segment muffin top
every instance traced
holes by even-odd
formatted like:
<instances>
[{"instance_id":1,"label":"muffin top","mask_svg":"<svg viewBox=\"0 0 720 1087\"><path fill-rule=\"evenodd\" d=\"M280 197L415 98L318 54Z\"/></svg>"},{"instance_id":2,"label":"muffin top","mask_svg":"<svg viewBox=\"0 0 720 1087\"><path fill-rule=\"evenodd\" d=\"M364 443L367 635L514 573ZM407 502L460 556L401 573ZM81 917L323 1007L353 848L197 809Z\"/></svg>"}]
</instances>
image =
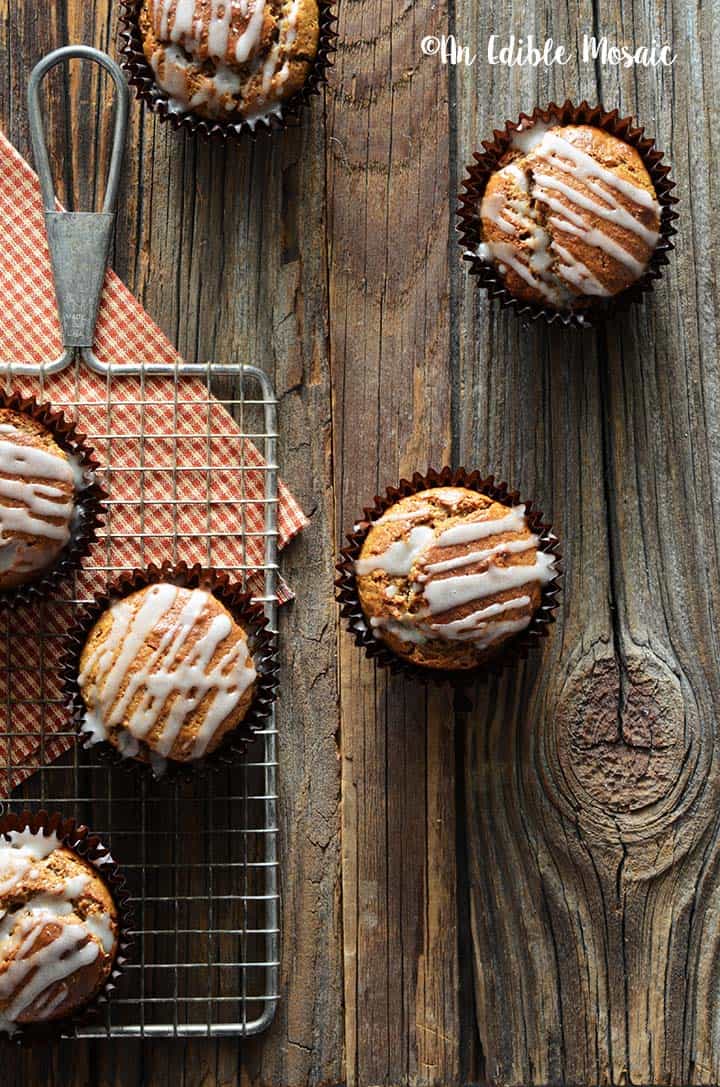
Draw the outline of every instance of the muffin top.
<instances>
[{"instance_id":1,"label":"muffin top","mask_svg":"<svg viewBox=\"0 0 720 1087\"><path fill-rule=\"evenodd\" d=\"M317 53L319 36L319 10L317 0L144 0L140 13L140 27L146 59L154 71L157 83L169 96L170 108L178 112L192 112L208 119L231 121L241 119L252 122L278 112L280 104L303 87Z\"/></svg>"},{"instance_id":2,"label":"muffin top","mask_svg":"<svg viewBox=\"0 0 720 1087\"><path fill-rule=\"evenodd\" d=\"M111 894L94 867L65 846L52 834L13 831L0 838L0 1029L12 1032L16 1025L65 1018L87 1003L99 992L112 969L118 942L118 913Z\"/></svg>"},{"instance_id":3,"label":"muffin top","mask_svg":"<svg viewBox=\"0 0 720 1087\"><path fill-rule=\"evenodd\" d=\"M110 740L126 757L137 757L159 765L165 757L187 762L217 748L224 735L242 721L251 703L257 674L250 654L245 630L210 591L160 583L147 586L112 604L95 623L81 655L79 683L86 710L84 730L91 741Z\"/></svg>"},{"instance_id":4,"label":"muffin top","mask_svg":"<svg viewBox=\"0 0 720 1087\"><path fill-rule=\"evenodd\" d=\"M514 134L512 144L489 179L481 202L482 240L476 254L498 266L508 290L517 298L559 310L578 310L623 291L644 275L659 239L660 209L653 183L637 149L601 129L587 125L561 126L537 122Z\"/></svg>"},{"instance_id":5,"label":"muffin top","mask_svg":"<svg viewBox=\"0 0 720 1087\"><path fill-rule=\"evenodd\" d=\"M51 432L31 417L8 409L0 409L0 589L11 588L30 581L51 565L70 539L79 469L69 456L57 443Z\"/></svg>"},{"instance_id":6,"label":"muffin top","mask_svg":"<svg viewBox=\"0 0 720 1087\"><path fill-rule=\"evenodd\" d=\"M510 507L466 488L438 487L401 499L371 526L355 565L361 606L374 631L397 655L423 666L444 669L474 668L498 652L506 641L525 629L541 604L541 587L555 576L554 556L538 549L539 539L529 529L524 506Z\"/></svg>"}]
</instances>

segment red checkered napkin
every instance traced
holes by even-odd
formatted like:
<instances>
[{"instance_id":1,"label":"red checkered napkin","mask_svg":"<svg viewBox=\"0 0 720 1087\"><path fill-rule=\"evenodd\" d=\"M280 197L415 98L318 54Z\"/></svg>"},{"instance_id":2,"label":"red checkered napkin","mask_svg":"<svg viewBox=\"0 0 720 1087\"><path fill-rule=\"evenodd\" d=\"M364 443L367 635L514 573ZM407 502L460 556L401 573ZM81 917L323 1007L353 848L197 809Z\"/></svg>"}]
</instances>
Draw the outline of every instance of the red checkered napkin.
<instances>
[{"instance_id":1,"label":"red checkered napkin","mask_svg":"<svg viewBox=\"0 0 720 1087\"><path fill-rule=\"evenodd\" d=\"M78 594L84 596L101 589L114 570L179 559L232 569L263 566L265 514L263 458L221 403L209 395L203 381L180 378L176 397L171 379L114 378L109 391L106 378L73 367L40 383L35 379L12 380L12 387L52 403L77 421L106 469L104 478L111 500L104 536L97 542L79 580ZM38 179L27 163L0 132L0 296L4 305L0 330L0 359L31 362L55 359L62 351ZM72 744L67 717L57 676L64 638L38 638L34 630L61 635L72 620L72 607L57 607L8 622L5 669L0 673L0 705L5 718L0 733L0 796L5 796L38 767L57 757ZM174 364L181 361L176 350L111 270L106 277L94 348L101 359L116 362L158 361ZM281 482L277 518L278 542L281 548L308 523L294 498ZM244 433L258 432L259 410L244 420ZM280 602L290 597L287 587L280 584ZM253 589L262 592L262 578L254 579Z\"/></svg>"}]
</instances>

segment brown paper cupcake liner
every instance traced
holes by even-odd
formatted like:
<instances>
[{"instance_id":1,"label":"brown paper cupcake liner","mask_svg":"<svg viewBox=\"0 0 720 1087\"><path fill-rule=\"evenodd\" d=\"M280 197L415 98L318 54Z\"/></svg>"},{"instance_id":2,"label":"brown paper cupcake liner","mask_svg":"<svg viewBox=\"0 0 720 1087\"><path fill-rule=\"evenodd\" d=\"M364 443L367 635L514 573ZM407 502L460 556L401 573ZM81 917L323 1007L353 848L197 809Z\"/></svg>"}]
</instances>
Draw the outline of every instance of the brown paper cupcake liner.
<instances>
[{"instance_id":1,"label":"brown paper cupcake liner","mask_svg":"<svg viewBox=\"0 0 720 1087\"><path fill-rule=\"evenodd\" d=\"M19 813L9 812L0 817L0 837L10 832L28 830L32 833L40 833L46 837L54 833L62 843L95 868L99 876L111 892L118 914L118 942L112 969L100 990L88 1003L65 1018L29 1024L18 1024L12 1035L1 1035L8 1041L24 1045L50 1041L56 1038L73 1036L79 1026L96 1019L116 988L131 953L134 917L124 876L107 847L88 827L57 812L23 810Z\"/></svg>"},{"instance_id":2,"label":"brown paper cupcake liner","mask_svg":"<svg viewBox=\"0 0 720 1087\"><path fill-rule=\"evenodd\" d=\"M153 70L145 57L139 25L139 15L143 0L121 0L119 22L121 46L120 51L120 62L127 74L129 84L135 88L137 99L141 101L164 122L169 121L172 128L207 141L226 142L240 139L255 139L259 133L274 133L299 124L303 109L327 82L328 71L332 66L337 40L337 18L333 9L333 0L319 0L319 37L317 54L302 88L286 100L280 102L278 113L254 120L221 121L205 119L191 112L183 113L169 109L169 95L158 86Z\"/></svg>"},{"instance_id":3,"label":"brown paper cupcake liner","mask_svg":"<svg viewBox=\"0 0 720 1087\"><path fill-rule=\"evenodd\" d=\"M459 197L459 240L471 275L477 276L477 286L484 288L504 308L511 308L528 321L542 320L577 328L595 327L611 316L625 311L651 291L668 263L668 253L675 247L670 239L677 233L672 223L679 217L673 209L679 200L671 194L676 184L669 178L670 166L662 164L663 153L656 149L654 140L644 136L644 129L635 126L632 118L620 118L617 108L610 113L600 106L590 106L586 100L576 106L569 100L562 105L551 103L544 109L536 107L530 115L522 113L517 121L506 121L504 129L494 131L492 140L482 142L484 151L474 153L475 162L467 167L468 174ZM509 147L515 132L538 122L564 124L584 124L599 128L633 146L639 153L652 180L661 209L659 241L643 276L621 293L608 300L598 300L580 311L563 311L518 299L506 288L502 276L492 263L482 260L475 251L482 240L479 207L488 179Z\"/></svg>"},{"instance_id":4,"label":"brown paper cupcake liner","mask_svg":"<svg viewBox=\"0 0 720 1087\"><path fill-rule=\"evenodd\" d=\"M96 473L101 466L92 447L86 443L86 436L78 431L63 413L33 398L0 389L0 408L11 410L30 417L50 431L59 446L77 458L83 470L83 485L76 493L76 514L71 530L71 538L53 564L31 581L5 590L0 589L0 612L24 604L33 604L48 598L58 586L80 569L83 559L88 555L102 525L106 492L97 480Z\"/></svg>"},{"instance_id":5,"label":"brown paper cupcake liner","mask_svg":"<svg viewBox=\"0 0 720 1087\"><path fill-rule=\"evenodd\" d=\"M493 476L483 477L480 472L444 467L440 472L430 468L425 474L416 472L410 480L402 479L398 486L389 486L383 496L376 496L373 505L363 509L364 516L347 535L348 545L341 550L341 559L337 564L336 597L350 632L369 658L394 673L402 673L416 681L465 688L481 677L498 674L513 661L526 658L529 650L548 634L550 624L554 622L560 589L561 561L559 541L532 502L524 502L517 491L511 491L506 483L496 484ZM360 602L355 571L355 563L373 523L400 499L427 489L447 486L467 488L486 495L506 505L524 504L529 527L539 538L538 549L556 556L556 576L542 588L541 603L526 630L504 644L498 654L475 668L459 670L434 669L416 665L400 657L381 639L375 636L365 616Z\"/></svg>"},{"instance_id":6,"label":"brown paper cupcake liner","mask_svg":"<svg viewBox=\"0 0 720 1087\"><path fill-rule=\"evenodd\" d=\"M248 635L248 644L258 676L254 698L243 721L224 737L218 748L198 759L187 762L167 758L160 767L152 763L148 755L124 757L110 741L103 740L89 746L102 762L134 772L145 772L164 782L193 781L203 772L219 770L242 759L258 730L265 727L277 695L278 673L276 638L268 629L264 611L239 584L231 582L227 573L202 568L199 564L188 566L184 561L177 564L166 562L160 566L154 565L121 574L83 610L69 634L62 676L69 706L78 729L78 741L83 743L86 708L78 682L81 655L92 628L102 613L115 601L149 585L162 581L189 588L201 587L216 596L242 625Z\"/></svg>"}]
</instances>

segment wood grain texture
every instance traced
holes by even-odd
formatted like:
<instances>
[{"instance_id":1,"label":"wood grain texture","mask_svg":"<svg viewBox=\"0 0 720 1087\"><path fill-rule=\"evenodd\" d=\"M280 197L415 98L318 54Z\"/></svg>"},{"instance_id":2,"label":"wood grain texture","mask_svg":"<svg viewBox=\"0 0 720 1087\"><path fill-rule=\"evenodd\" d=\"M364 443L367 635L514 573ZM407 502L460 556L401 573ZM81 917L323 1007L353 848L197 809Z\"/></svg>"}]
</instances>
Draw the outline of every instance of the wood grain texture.
<instances>
[{"instance_id":1,"label":"wood grain texture","mask_svg":"<svg viewBox=\"0 0 720 1087\"><path fill-rule=\"evenodd\" d=\"M720 1074L714 1033L717 875L717 550L713 513L717 483L717 297L708 255L699 249L700 222L708 220L710 179L717 171L706 80L718 12L682 3L654 6L599 3L556 9L526 4L524 28L559 41L577 41L585 31L624 41L672 40L679 57L674 70L623 72L593 65L517 73L509 81L497 70L458 71L459 161L467 162L479 136L539 102L582 96L639 117L669 156L683 201L678 248L664 283L646 307L593 335L564 335L541 328L527 330L498 313L463 280L459 280L461 385L475 396L476 414L459 419L460 458L487 465L539 498L567 541L563 623L542 659L482 693L464 739L477 1021L491 1083L716 1083ZM458 13L458 37L482 54L488 34L518 31L508 6L491 16L476 8ZM477 81L485 79L490 93L478 97Z\"/></svg>"},{"instance_id":2,"label":"wood grain texture","mask_svg":"<svg viewBox=\"0 0 720 1087\"><path fill-rule=\"evenodd\" d=\"M425 21L440 34L448 18L444 2L431 9L369 0L348 0L340 6L340 42L329 131L330 324L337 523L338 540L377 492L406 473L444 463L450 455L451 423L449 284L447 274L449 226L449 125L447 85L419 60L418 36ZM346 1055L348 1081L361 1084L452 1083L459 1079L457 915L455 889L454 739L451 701L447 692L425 693L377 672L345 634L338 643L342 733L343 912L345 960Z\"/></svg>"},{"instance_id":3,"label":"wood grain texture","mask_svg":"<svg viewBox=\"0 0 720 1087\"><path fill-rule=\"evenodd\" d=\"M188 358L244 357L272 372L280 398L280 455L285 477L312 518L282 562L299 598L283 615L282 786L283 1000L270 1033L241 1047L232 1042L68 1043L9 1057L3 1082L15 1085L266 1085L557 1085L719 1083L718 750L720 428L719 307L720 255L713 242L718 169L720 9L699 0L572 0L564 5L339 0L340 46L330 89L297 132L274 144L221 150L182 140L134 107L113 262L119 272ZM645 306L601 331L581 334L523 326L477 292L460 263L452 212L465 165L491 130L523 109L567 96L597 100L639 117L669 156L682 199L677 248L663 284ZM449 461L494 472L540 503L565 540L565 589L560 623L541 655L474 692L469 713L441 689L427 693L373 669L338 625L331 589L334 547L375 493L404 475ZM41 54L71 39L116 50L111 0L0 1L0 122L23 153L29 152L24 93L28 70ZM70 94L93 135L65 157L64 81L55 74L48 113L57 176L90 200L107 153L107 93L93 78L69 77ZM613 70L579 62L575 49L586 31L621 42L671 41L679 59L671 70ZM569 45L570 64L545 70L489 67L483 58L489 36L516 33ZM479 57L476 66L451 68L419 53L422 36L449 32Z\"/></svg>"}]
</instances>

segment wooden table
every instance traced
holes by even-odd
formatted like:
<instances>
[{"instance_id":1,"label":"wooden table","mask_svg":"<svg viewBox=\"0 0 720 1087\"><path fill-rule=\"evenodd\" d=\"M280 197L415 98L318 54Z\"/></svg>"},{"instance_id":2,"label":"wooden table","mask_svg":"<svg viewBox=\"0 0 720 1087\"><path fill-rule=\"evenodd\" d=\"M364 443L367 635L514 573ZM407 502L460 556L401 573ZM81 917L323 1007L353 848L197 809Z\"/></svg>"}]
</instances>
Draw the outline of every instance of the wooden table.
<instances>
[{"instance_id":1,"label":"wooden table","mask_svg":"<svg viewBox=\"0 0 720 1087\"><path fill-rule=\"evenodd\" d=\"M298 600L283 611L284 691L280 710L284 919L282 1004L268 1035L249 1042L69 1043L6 1058L1 1080L8 1085L304 1084L716 1084L720 1079L719 1011L720 772L717 740L720 596L720 441L717 61L720 23L717 1L570 0L567 4L340 0L338 58L328 92L313 105L300 132L227 150L184 140L134 107L113 265L188 358L243 359L268 369L280 395L280 456L284 476L311 516L310 526L282 559ZM541 655L475 691L467 714L442 689L425 692L374 670L339 626L332 588L334 548L367 499L403 474L448 462L493 471L536 498L564 539L566 581L559 624ZM682 203L677 249L662 285L643 308L595 333L529 328L499 310L469 283L454 235L454 206L466 162L492 128L534 104L567 97L598 101L639 117L669 155ZM116 53L116 5L107 0L0 0L3 63L0 122L22 152L30 151L23 91L31 65L45 52L65 42L88 42ZM73 75L69 92L87 134L67 156L59 79L48 111L54 159L66 187L93 172L107 150L109 95ZM639 45L668 40L678 57L672 68L621 69L578 61L576 46L585 32ZM487 39L516 32L567 44L566 66L509 68L486 64ZM472 67L421 56L421 38L450 32L479 59Z\"/></svg>"}]
</instances>

